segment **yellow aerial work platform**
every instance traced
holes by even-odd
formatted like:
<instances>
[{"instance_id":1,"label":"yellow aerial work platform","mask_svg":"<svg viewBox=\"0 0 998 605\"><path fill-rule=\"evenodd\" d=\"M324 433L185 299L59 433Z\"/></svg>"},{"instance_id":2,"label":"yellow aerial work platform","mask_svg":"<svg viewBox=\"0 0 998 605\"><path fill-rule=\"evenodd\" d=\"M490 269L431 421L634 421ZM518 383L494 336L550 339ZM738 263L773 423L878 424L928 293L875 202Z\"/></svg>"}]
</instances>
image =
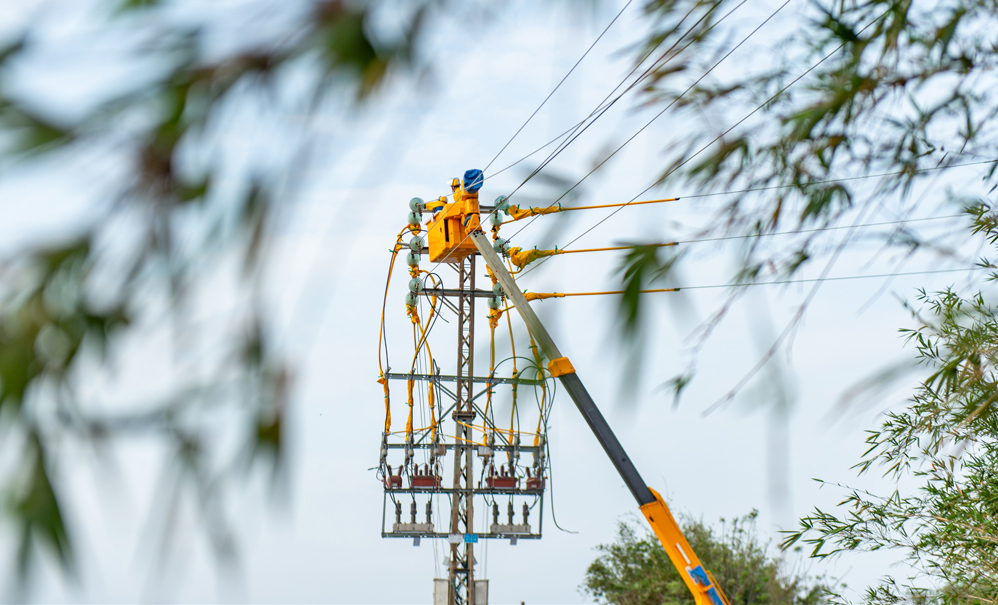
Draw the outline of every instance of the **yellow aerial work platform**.
<instances>
[{"instance_id":1,"label":"yellow aerial work platform","mask_svg":"<svg viewBox=\"0 0 998 605\"><path fill-rule=\"evenodd\" d=\"M480 212L478 190L480 183L471 184L466 180L463 185L458 179L453 179L452 186L454 202L446 203L446 196L427 205L427 209L434 211L434 216L428 223L428 239L429 257L431 262L458 263L468 256L477 253L476 247L468 234L480 228Z\"/></svg>"}]
</instances>

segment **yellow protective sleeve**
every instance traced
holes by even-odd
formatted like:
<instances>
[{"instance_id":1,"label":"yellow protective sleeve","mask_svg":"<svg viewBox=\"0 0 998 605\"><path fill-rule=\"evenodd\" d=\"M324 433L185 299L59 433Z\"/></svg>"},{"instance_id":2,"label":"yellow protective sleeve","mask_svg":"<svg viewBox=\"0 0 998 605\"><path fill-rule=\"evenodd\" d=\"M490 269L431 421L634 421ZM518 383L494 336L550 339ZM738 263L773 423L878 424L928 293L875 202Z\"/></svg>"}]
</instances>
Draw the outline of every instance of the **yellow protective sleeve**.
<instances>
[{"instance_id":1,"label":"yellow protective sleeve","mask_svg":"<svg viewBox=\"0 0 998 605\"><path fill-rule=\"evenodd\" d=\"M523 250L517 246L509 250L509 256L512 263L521 269L532 262L540 258L547 257L564 253L564 251L558 250L545 250L533 249Z\"/></svg>"},{"instance_id":2,"label":"yellow protective sleeve","mask_svg":"<svg viewBox=\"0 0 998 605\"><path fill-rule=\"evenodd\" d=\"M563 298L565 295L562 293L541 293L525 292L524 295L525 299L529 302L535 300L541 300L551 298Z\"/></svg>"},{"instance_id":3,"label":"yellow protective sleeve","mask_svg":"<svg viewBox=\"0 0 998 605\"><path fill-rule=\"evenodd\" d=\"M515 220L519 220L533 216L550 214L554 213L561 212L561 207L548 207L544 208L536 207L522 209L517 206L510 206L507 211L510 216Z\"/></svg>"}]
</instances>

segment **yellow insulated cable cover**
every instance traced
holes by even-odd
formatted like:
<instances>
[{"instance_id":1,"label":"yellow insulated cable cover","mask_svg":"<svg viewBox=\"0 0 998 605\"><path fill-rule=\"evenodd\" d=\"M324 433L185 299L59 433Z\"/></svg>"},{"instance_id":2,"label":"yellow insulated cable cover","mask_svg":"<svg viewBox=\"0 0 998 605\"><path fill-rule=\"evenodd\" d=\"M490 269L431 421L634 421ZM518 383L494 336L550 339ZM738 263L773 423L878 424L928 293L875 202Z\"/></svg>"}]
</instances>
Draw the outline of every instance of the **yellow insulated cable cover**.
<instances>
[{"instance_id":1,"label":"yellow insulated cable cover","mask_svg":"<svg viewBox=\"0 0 998 605\"><path fill-rule=\"evenodd\" d=\"M542 215L556 213L562 210L560 207L553 206L544 208L539 207L527 208L522 209L515 205L509 207L507 211L514 221L537 215Z\"/></svg>"},{"instance_id":2,"label":"yellow insulated cable cover","mask_svg":"<svg viewBox=\"0 0 998 605\"><path fill-rule=\"evenodd\" d=\"M520 269L540 258L556 255L582 253L636 249L642 247L666 247L678 245L678 242L666 242L668 243L645 244L634 244L619 246L595 248L567 250L541 250L536 248L525 250L519 247L510 248L508 253L511 262Z\"/></svg>"},{"instance_id":3,"label":"yellow insulated cable cover","mask_svg":"<svg viewBox=\"0 0 998 605\"><path fill-rule=\"evenodd\" d=\"M606 295L623 294L625 290L618 290L616 291L601 291L589 292L559 293L555 292L549 293L544 293L524 292L524 296L528 302L535 300L542 300L552 298L559 298L575 296L591 296ZM665 288L661 289L653 289L639 290L638 293L652 293L675 292L680 291L680 288Z\"/></svg>"},{"instance_id":4,"label":"yellow insulated cable cover","mask_svg":"<svg viewBox=\"0 0 998 605\"><path fill-rule=\"evenodd\" d=\"M511 222L534 216L541 215L580 210L608 208L630 206L678 201L680 197L670 198L632 202L582 206L570 207L564 208L559 206L521 208L517 206L509 206L507 213L511 218Z\"/></svg>"},{"instance_id":5,"label":"yellow insulated cable cover","mask_svg":"<svg viewBox=\"0 0 998 605\"><path fill-rule=\"evenodd\" d=\"M555 250L547 250L531 249L523 250L517 246L509 250L509 257L512 263L521 269L537 259L563 253L565 251Z\"/></svg>"}]
</instances>

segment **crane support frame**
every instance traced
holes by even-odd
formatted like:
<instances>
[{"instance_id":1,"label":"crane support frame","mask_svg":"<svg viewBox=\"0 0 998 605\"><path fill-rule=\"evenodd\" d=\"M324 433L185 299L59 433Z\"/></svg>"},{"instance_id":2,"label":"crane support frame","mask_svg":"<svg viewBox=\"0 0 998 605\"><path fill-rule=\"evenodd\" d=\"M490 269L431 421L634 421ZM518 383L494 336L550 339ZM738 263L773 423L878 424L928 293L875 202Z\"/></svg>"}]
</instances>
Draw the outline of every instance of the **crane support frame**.
<instances>
[{"instance_id":1,"label":"crane support frame","mask_svg":"<svg viewBox=\"0 0 998 605\"><path fill-rule=\"evenodd\" d=\"M521 316L532 336L550 362L551 368L573 400L616 469L638 503L643 514L662 544L670 559L694 597L696 605L729 605L728 599L709 572L703 566L685 538L666 504L659 494L647 486L606 421L569 361L561 353L499 257L486 236L481 230L474 230L469 235L475 246Z\"/></svg>"}]
</instances>

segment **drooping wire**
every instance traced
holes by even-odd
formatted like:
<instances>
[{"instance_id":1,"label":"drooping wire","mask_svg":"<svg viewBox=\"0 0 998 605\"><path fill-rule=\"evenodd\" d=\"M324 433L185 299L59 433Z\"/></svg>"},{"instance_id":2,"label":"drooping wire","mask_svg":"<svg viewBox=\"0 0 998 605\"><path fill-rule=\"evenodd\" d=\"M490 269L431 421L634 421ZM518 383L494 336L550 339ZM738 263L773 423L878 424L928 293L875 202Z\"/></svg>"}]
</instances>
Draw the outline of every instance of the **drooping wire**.
<instances>
[{"instance_id":1,"label":"drooping wire","mask_svg":"<svg viewBox=\"0 0 998 605\"><path fill-rule=\"evenodd\" d=\"M614 95L649 57L664 43L666 38L664 37L644 54L614 88L606 96L589 115L537 149L502 169L486 176L493 177L515 166L564 137L573 133L588 120L602 110L604 112L620 98L648 77L661 62L667 58L676 45L681 40L701 21L712 12L717 5L715 5L668 49L657 59L633 82L607 106L607 101ZM673 28L678 29L698 6L693 5Z\"/></svg>"},{"instance_id":2,"label":"drooping wire","mask_svg":"<svg viewBox=\"0 0 998 605\"><path fill-rule=\"evenodd\" d=\"M709 242L786 235L820 232L853 228L884 226L956 218L968 216L963 214L955 214L942 216L907 219L860 224L853 226L829 226L818 228L806 229L789 231L775 232L705 238L701 238L690 240L680 240L675 243L680 244L685 244Z\"/></svg>"},{"instance_id":3,"label":"drooping wire","mask_svg":"<svg viewBox=\"0 0 998 605\"><path fill-rule=\"evenodd\" d=\"M746 42L780 12L792 0L786 0L761 23L708 69L695 81L680 94L671 101L642 127L587 173L547 207L552 207L569 194L619 152L659 118L663 115L725 60ZM507 239L511 240L535 221L536 216ZM653 187L653 185L640 193L627 203L633 202ZM731 12L738 9L737 5Z\"/></svg>"},{"instance_id":4,"label":"drooping wire","mask_svg":"<svg viewBox=\"0 0 998 605\"><path fill-rule=\"evenodd\" d=\"M998 159L981 161L940 165L933 167L920 168L911 170L902 170L882 173L821 180L808 182L803 186L808 186L873 178L934 171L967 166L997 163ZM682 198L697 198L772 190L799 187L798 183L788 185L776 185L721 192L686 195Z\"/></svg>"},{"instance_id":5,"label":"drooping wire","mask_svg":"<svg viewBox=\"0 0 998 605\"><path fill-rule=\"evenodd\" d=\"M672 58L679 55L696 41L696 39L692 39L678 52L669 56L682 39L694 29L703 19L707 18L718 4L716 4L695 23L679 38L676 41L670 49L663 53L663 57L667 57L664 62L657 66L653 64L642 77L637 80L603 109L577 133L573 133L568 140L562 143L509 194L506 198L511 198L515 193L549 164L573 142L580 136L615 103L651 72L655 67L660 67L666 63ZM586 178L617 153L621 149L619 148L599 163L595 168L561 196L553 203L556 203L566 196ZM748 0L744 0L710 26L709 31L722 22L744 4ZM661 112L652 119L652 122L672 106L682 95L679 96ZM651 121L623 144L625 145L638 134L650 125ZM709 70L694 83L694 86L714 69L718 65L716 65ZM784 6L791 0L786 0ZM782 5L777 11L782 10ZM726 56L720 60L723 61Z\"/></svg>"},{"instance_id":6,"label":"drooping wire","mask_svg":"<svg viewBox=\"0 0 998 605\"><path fill-rule=\"evenodd\" d=\"M631 69L590 114L538 148L503 168L486 176L486 178L494 177L512 168L573 132L586 123L586 121L602 109L606 103L625 83L637 70L664 42L666 38L664 36L655 46L649 49L634 65ZM626 93L639 83L645 79L664 57L668 55L668 49L660 58L655 60L622 94ZM697 7L692 6L674 28L678 29Z\"/></svg>"},{"instance_id":7,"label":"drooping wire","mask_svg":"<svg viewBox=\"0 0 998 605\"><path fill-rule=\"evenodd\" d=\"M987 269L993 271L993 267L979 266L978 267L889 273L890 274L861 275L803 279L780 280L765 282L751 282L707 285L685 286L658 289L640 290L639 293L666 293L679 292L687 290L725 288L734 288L754 286L795 284L804 283L813 283L831 281L843 281L861 279L868 279L931 274L978 271ZM571 293L554 293L558 296L546 297L543 299L582 296L594 296L624 294L626 290L616 291L579 292Z\"/></svg>"},{"instance_id":8,"label":"drooping wire","mask_svg":"<svg viewBox=\"0 0 998 605\"><path fill-rule=\"evenodd\" d=\"M579 65L611 27L631 4L634 0L628 0L624 6L610 22L554 88L500 150L496 155L486 166L483 172L487 170L523 130Z\"/></svg>"},{"instance_id":9,"label":"drooping wire","mask_svg":"<svg viewBox=\"0 0 998 605\"><path fill-rule=\"evenodd\" d=\"M695 42L695 40L690 40L678 53L672 54L671 53L686 36L695 29L696 26L711 14L716 7L719 6L719 3L713 6L702 16L682 35L674 42L672 46L663 53L661 57L654 62L651 66L649 66L641 76L619 95L615 98L608 104L606 104L606 100L616 92L623 84L636 70L640 65L655 49L653 49L646 54L624 78L607 96L588 117L578 124L571 129L568 129L571 131L576 130L583 124L598 111L603 107L602 111L600 111L598 115L584 127L582 128L582 132L580 132L574 136L573 136L567 141L559 145L559 147L551 154L545 160L538 168L531 172L532 173L511 192L507 198L511 196L518 190L528 181L534 176L538 173L548 164L570 144L580 136L585 130L608 110L614 103L621 98L634 87L644 79L648 77L657 67L660 67L666 63L672 58L679 55L683 51ZM739 8L744 5L747 0L743 0L731 10L720 18L707 29L708 32L722 22ZM455 247L444 256L441 260L437 262L431 270L435 270L437 266L446 261L460 245L464 243L470 235L469 233L457 244L459 245ZM684 16L676 27L680 26L692 12L696 7L692 7ZM716 63L711 69L706 72L703 76L694 83L694 86L714 69L717 65ZM557 199L554 203L556 203L571 191L574 187L578 185L581 181L562 196ZM490 217L498 212L498 208L492 210L489 215ZM557 137L552 141L557 140L564 136L565 132ZM610 158L608 156L604 161L600 163L600 167L607 160ZM679 97L672 102L674 103L680 98L684 95L680 95ZM524 228L534 221L532 219ZM546 147L551 144L549 143L541 147ZM786 0L784 6L791 0ZM722 61L729 55L725 55L725 57L721 59ZM776 12L783 8L781 6ZM536 151L528 155L533 155ZM523 228L516 232L519 233ZM728 54L734 50L733 48ZM665 111L664 109L659 115ZM656 50L659 45L656 45ZM583 181L584 179L587 177L583 177ZM773 17L771 15L770 19ZM763 26L765 23L763 21ZM740 42L739 46L742 44ZM589 174L592 174L592 170L591 172ZM688 92L688 88L686 92Z\"/></svg>"},{"instance_id":10,"label":"drooping wire","mask_svg":"<svg viewBox=\"0 0 998 605\"><path fill-rule=\"evenodd\" d=\"M511 192L507 198L521 188L521 187L541 170L570 144L582 134L585 130L608 110L615 102L621 98L639 82L650 74L653 69L661 62L661 66L668 62L668 60L675 56L678 56L679 52L670 56L672 52L682 39L687 35L714 10L720 4L715 4L702 16L681 36L675 41L671 47L664 52L662 56L647 69L644 74L623 92L619 95L608 105L591 121L577 134L562 144L551 154L545 160L538 168L531 172L532 173ZM462 244L470 237L470 231L465 237L431 268L431 271L447 260L453 253ZM724 15L716 22L710 26L707 31L709 31L715 27L745 3L748 0L743 0L730 11ZM631 74L640 66L640 61L614 90L606 97L608 98L616 91ZM589 118L585 119L570 130L577 130L581 125L586 123ZM489 218L499 212L498 208L494 208L489 214ZM691 45L696 40L692 40L680 50L680 53ZM693 9L691 9L683 18L680 22L680 25L689 15ZM598 106L597 110L606 102L605 98L603 102ZM555 141L565 135L564 134L556 137ZM592 117L592 112L589 117ZM597 112L595 109L593 113ZM707 75L705 72L704 77Z\"/></svg>"},{"instance_id":11,"label":"drooping wire","mask_svg":"<svg viewBox=\"0 0 998 605\"><path fill-rule=\"evenodd\" d=\"M628 203L635 201L678 170L720 139L725 136L784 92L815 69L825 61L844 47L849 42L843 42L803 72L793 80L751 111L730 127L666 173L631 199ZM587 234L624 208L627 208L627 203L607 215L562 247L563 250ZM862 28L858 33L862 33L890 12L886 10L884 13ZM533 267L535 269L547 260L546 258Z\"/></svg>"},{"instance_id":12,"label":"drooping wire","mask_svg":"<svg viewBox=\"0 0 998 605\"><path fill-rule=\"evenodd\" d=\"M727 284L705 285L681 287L680 291L684 290L743 287L762 285L778 285L802 283L810 283L864 279L884 278L904 276L921 275L988 270L993 268L980 266L980 267L916 271L869 275L844 276L804 279L781 280L768 282L754 282Z\"/></svg>"}]
</instances>

